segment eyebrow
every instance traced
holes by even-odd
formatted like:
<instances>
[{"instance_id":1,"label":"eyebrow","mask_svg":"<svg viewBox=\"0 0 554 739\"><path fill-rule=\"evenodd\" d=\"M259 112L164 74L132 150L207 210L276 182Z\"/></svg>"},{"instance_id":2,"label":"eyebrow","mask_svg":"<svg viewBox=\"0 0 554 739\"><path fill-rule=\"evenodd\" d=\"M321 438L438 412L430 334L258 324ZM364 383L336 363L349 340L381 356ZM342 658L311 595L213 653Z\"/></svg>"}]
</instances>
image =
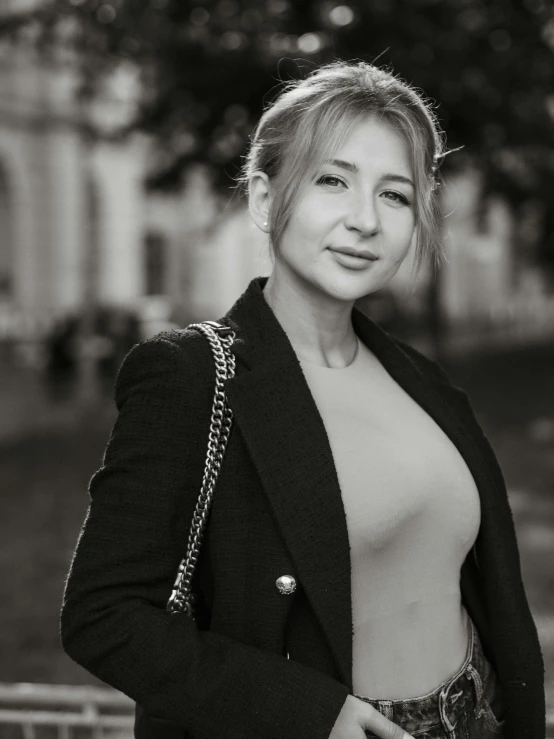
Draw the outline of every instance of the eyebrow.
<instances>
[{"instance_id":1,"label":"eyebrow","mask_svg":"<svg viewBox=\"0 0 554 739\"><path fill-rule=\"evenodd\" d=\"M415 188L413 181L409 178L399 174L390 173L386 173L379 179L384 180L398 182L407 184ZM359 168L354 164L345 160L333 159L329 163L354 173L359 173Z\"/></svg>"}]
</instances>

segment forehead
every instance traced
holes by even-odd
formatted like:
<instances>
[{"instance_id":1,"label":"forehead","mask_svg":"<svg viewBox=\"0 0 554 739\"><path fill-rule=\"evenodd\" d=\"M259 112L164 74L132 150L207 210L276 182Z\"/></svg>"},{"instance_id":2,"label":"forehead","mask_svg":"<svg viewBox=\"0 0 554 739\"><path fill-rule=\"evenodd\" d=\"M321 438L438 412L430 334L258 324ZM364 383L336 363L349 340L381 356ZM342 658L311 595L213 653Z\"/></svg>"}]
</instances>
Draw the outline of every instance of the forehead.
<instances>
[{"instance_id":1,"label":"forehead","mask_svg":"<svg viewBox=\"0 0 554 739\"><path fill-rule=\"evenodd\" d=\"M334 148L333 159L339 159L355 164L358 169L362 171L368 167L380 169L393 167L400 174L410 175L412 167L409 148L405 139L388 123L371 116L350 124L347 134Z\"/></svg>"}]
</instances>

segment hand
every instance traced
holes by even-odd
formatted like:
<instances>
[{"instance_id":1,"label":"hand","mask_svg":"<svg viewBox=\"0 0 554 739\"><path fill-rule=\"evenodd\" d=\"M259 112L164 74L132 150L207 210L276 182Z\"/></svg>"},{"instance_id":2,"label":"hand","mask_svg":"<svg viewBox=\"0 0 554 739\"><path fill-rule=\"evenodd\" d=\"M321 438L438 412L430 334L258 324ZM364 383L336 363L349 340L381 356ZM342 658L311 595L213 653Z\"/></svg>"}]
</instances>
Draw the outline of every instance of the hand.
<instances>
[{"instance_id":1,"label":"hand","mask_svg":"<svg viewBox=\"0 0 554 739\"><path fill-rule=\"evenodd\" d=\"M390 721L370 704L357 698L352 695L348 695L330 734L329 739L366 739L365 730L369 730L382 739L413 739L413 737L396 724Z\"/></svg>"}]
</instances>

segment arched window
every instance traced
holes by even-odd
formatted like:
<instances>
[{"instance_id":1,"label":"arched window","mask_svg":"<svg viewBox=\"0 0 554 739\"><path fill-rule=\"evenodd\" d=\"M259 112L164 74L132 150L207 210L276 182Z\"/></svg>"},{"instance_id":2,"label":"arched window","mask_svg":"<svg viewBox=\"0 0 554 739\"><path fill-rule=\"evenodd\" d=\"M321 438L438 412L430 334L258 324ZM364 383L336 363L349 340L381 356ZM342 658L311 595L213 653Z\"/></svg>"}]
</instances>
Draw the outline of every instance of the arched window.
<instances>
[{"instance_id":1,"label":"arched window","mask_svg":"<svg viewBox=\"0 0 554 739\"><path fill-rule=\"evenodd\" d=\"M5 170L0 162L0 300L12 299L13 295L14 286L13 279L13 238L12 223L11 202L8 178Z\"/></svg>"},{"instance_id":2,"label":"arched window","mask_svg":"<svg viewBox=\"0 0 554 739\"><path fill-rule=\"evenodd\" d=\"M167 241L165 236L157 232L151 232L146 234L144 244L145 276L145 287L147 295L167 295Z\"/></svg>"}]
</instances>

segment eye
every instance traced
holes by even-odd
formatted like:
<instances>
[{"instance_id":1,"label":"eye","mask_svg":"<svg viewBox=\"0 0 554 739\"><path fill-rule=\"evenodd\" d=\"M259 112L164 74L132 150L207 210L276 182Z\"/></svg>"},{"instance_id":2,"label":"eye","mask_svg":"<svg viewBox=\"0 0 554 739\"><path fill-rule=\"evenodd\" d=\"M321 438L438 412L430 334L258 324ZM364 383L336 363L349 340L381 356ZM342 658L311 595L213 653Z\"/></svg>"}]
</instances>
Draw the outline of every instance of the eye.
<instances>
[{"instance_id":1,"label":"eye","mask_svg":"<svg viewBox=\"0 0 554 739\"><path fill-rule=\"evenodd\" d=\"M332 189L338 189L341 185L345 185L344 181L339 177L335 175L324 175L318 179L316 184L329 186Z\"/></svg>"},{"instance_id":2,"label":"eye","mask_svg":"<svg viewBox=\"0 0 554 739\"><path fill-rule=\"evenodd\" d=\"M409 201L406 196L405 196L400 193L393 191L386 191L382 194L393 197L386 197L394 202L400 203L406 205L410 205Z\"/></svg>"}]
</instances>

